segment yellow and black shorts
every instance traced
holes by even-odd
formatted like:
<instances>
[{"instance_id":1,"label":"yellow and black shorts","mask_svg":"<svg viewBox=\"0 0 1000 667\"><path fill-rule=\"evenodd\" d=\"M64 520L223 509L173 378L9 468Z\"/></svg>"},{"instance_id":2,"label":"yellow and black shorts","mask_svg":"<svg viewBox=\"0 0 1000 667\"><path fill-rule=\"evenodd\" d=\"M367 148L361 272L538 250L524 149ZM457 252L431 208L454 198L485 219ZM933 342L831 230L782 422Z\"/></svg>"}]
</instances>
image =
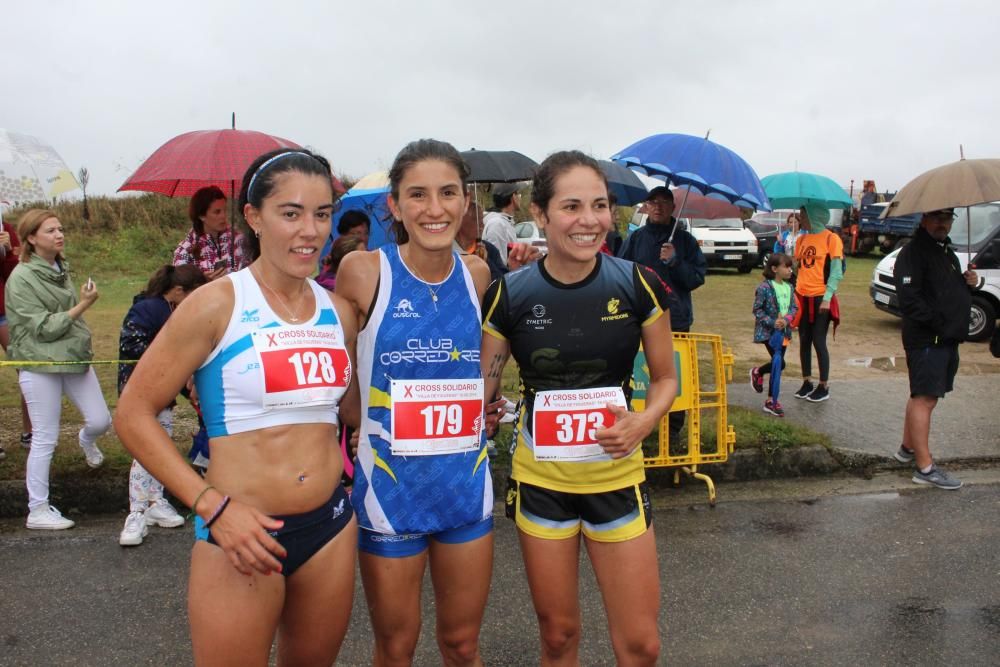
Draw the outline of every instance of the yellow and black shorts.
<instances>
[{"instance_id":1,"label":"yellow and black shorts","mask_svg":"<svg viewBox=\"0 0 1000 667\"><path fill-rule=\"evenodd\" d=\"M649 529L652 519L650 496L646 482L607 492L578 494L551 490L509 479L505 503L507 517L513 519L520 530L533 537L556 540L576 536L581 530L588 539L600 542L622 542L638 537Z\"/></svg>"}]
</instances>

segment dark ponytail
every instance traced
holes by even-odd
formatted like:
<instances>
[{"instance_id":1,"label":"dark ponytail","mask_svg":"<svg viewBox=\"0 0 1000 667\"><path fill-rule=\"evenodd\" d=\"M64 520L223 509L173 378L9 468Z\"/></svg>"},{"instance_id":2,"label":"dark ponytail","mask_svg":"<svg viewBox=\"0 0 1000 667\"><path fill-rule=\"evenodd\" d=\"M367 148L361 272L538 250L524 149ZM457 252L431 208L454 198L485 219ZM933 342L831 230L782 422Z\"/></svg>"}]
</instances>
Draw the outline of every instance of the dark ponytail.
<instances>
[{"instance_id":1,"label":"dark ponytail","mask_svg":"<svg viewBox=\"0 0 1000 667\"><path fill-rule=\"evenodd\" d=\"M178 266L164 265L157 270L150 279L143 293L144 297L162 296L175 287L179 286L187 293L206 283L207 279L202 271L194 265L182 265Z\"/></svg>"}]
</instances>

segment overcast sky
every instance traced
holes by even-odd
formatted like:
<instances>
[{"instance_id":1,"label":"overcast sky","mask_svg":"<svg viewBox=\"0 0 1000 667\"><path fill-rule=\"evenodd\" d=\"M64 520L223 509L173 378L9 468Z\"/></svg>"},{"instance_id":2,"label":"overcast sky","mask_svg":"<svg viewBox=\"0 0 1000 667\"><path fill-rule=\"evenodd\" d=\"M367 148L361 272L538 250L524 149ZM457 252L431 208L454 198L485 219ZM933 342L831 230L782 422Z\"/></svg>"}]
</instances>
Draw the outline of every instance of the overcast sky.
<instances>
[{"instance_id":1,"label":"overcast sky","mask_svg":"<svg viewBox=\"0 0 1000 667\"><path fill-rule=\"evenodd\" d=\"M73 171L89 167L92 193L112 194L141 162L167 140L186 131L228 127L234 110L238 127L275 134L316 149L328 157L336 171L356 177L387 167L405 142L428 135L467 148L518 150L539 161L555 149L578 148L605 158L646 135L669 132L705 135L741 154L761 176L796 169L823 173L843 184L873 177L880 190L895 189L926 169L957 159L960 143L969 157L1000 157L1000 38L1000 4L994 1L910 2L759 0L753 2L507 1L216 2L2 1L3 36L0 40L0 127L43 138L55 147Z\"/></svg>"}]
</instances>

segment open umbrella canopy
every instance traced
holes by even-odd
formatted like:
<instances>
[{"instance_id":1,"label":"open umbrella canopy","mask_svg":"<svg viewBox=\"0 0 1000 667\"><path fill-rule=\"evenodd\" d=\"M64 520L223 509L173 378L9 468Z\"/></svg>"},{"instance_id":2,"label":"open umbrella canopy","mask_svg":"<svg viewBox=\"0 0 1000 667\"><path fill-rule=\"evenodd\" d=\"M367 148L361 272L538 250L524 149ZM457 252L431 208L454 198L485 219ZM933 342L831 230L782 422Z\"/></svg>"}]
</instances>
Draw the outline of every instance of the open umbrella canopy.
<instances>
[{"instance_id":1,"label":"open umbrella canopy","mask_svg":"<svg viewBox=\"0 0 1000 667\"><path fill-rule=\"evenodd\" d=\"M845 209L853 207L853 201L847 192L833 180L825 176L811 173L794 171L775 174L764 177L761 182L772 206L779 209L793 209L809 204L816 204L829 209L840 208Z\"/></svg>"},{"instance_id":2,"label":"open umbrella canopy","mask_svg":"<svg viewBox=\"0 0 1000 667\"><path fill-rule=\"evenodd\" d=\"M1000 200L1000 159L963 159L928 171L915 178L898 191L889 204L881 214L881 218L931 212L943 209L970 206Z\"/></svg>"},{"instance_id":3,"label":"open umbrella canopy","mask_svg":"<svg viewBox=\"0 0 1000 667\"><path fill-rule=\"evenodd\" d=\"M0 129L0 198L13 204L35 201L44 201L64 193L81 188L73 174L52 146L37 137Z\"/></svg>"},{"instance_id":4,"label":"open umbrella canopy","mask_svg":"<svg viewBox=\"0 0 1000 667\"><path fill-rule=\"evenodd\" d=\"M677 185L690 185L700 193L713 198L722 198L737 206L767 211L771 209L767 196L756 173L749 164L733 151L708 139L682 134L657 134L638 141L613 155L612 160L649 176Z\"/></svg>"},{"instance_id":5,"label":"open umbrella canopy","mask_svg":"<svg viewBox=\"0 0 1000 667\"><path fill-rule=\"evenodd\" d=\"M327 241L321 256L325 257L338 234L336 228L343 214L351 210L361 210L370 218L369 249L377 248L386 243L389 212L387 205L387 197L390 187L387 171L377 171L364 176L338 200L330 237Z\"/></svg>"},{"instance_id":6,"label":"open umbrella canopy","mask_svg":"<svg viewBox=\"0 0 1000 667\"><path fill-rule=\"evenodd\" d=\"M469 181L475 183L508 183L528 180L532 179L538 166L535 161L516 151L488 151L472 149L461 153L471 172Z\"/></svg>"},{"instance_id":7,"label":"open umbrella canopy","mask_svg":"<svg viewBox=\"0 0 1000 667\"><path fill-rule=\"evenodd\" d=\"M128 178L118 191L143 191L160 193L171 197L190 196L203 187L216 185L231 199L237 196L245 172L252 162L263 153L280 148L302 148L298 144L283 138L247 130L224 129L189 132L173 138L159 148ZM335 176L332 182L335 192L342 193L346 190Z\"/></svg>"},{"instance_id":8,"label":"open umbrella canopy","mask_svg":"<svg viewBox=\"0 0 1000 667\"><path fill-rule=\"evenodd\" d=\"M615 196L618 205L633 206L644 201L648 194L648 189L633 171L617 163L606 160L598 160L599 165L607 180L609 192Z\"/></svg>"},{"instance_id":9,"label":"open umbrella canopy","mask_svg":"<svg viewBox=\"0 0 1000 667\"><path fill-rule=\"evenodd\" d=\"M726 201L704 196L695 191L689 186L674 188L673 193L675 205L674 217L680 218L684 217L693 218L715 220L726 218L742 218L740 208Z\"/></svg>"}]
</instances>

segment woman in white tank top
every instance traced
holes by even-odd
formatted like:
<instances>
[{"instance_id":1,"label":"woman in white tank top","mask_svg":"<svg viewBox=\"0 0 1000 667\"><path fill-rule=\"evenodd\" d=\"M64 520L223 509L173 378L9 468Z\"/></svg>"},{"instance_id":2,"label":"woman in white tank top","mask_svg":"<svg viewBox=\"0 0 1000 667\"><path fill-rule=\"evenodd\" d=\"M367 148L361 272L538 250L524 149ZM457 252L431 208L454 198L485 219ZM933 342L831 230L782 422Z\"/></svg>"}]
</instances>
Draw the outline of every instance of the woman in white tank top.
<instances>
[{"instance_id":1,"label":"woman in white tank top","mask_svg":"<svg viewBox=\"0 0 1000 667\"><path fill-rule=\"evenodd\" d=\"M333 664L348 626L354 588L357 530L350 501L340 484L343 462L336 436L337 421L352 409L340 401L351 381L357 324L351 307L309 280L330 230L333 196L329 163L307 151L279 150L256 159L242 181L241 209L248 226L248 268L202 287L182 303L138 364L121 398L114 424L122 441L141 464L196 513L196 541L192 554L188 604L195 663L264 664L277 633L279 663ZM210 438L211 462L204 480L191 468L156 420L156 416L194 373Z\"/></svg>"}]
</instances>

